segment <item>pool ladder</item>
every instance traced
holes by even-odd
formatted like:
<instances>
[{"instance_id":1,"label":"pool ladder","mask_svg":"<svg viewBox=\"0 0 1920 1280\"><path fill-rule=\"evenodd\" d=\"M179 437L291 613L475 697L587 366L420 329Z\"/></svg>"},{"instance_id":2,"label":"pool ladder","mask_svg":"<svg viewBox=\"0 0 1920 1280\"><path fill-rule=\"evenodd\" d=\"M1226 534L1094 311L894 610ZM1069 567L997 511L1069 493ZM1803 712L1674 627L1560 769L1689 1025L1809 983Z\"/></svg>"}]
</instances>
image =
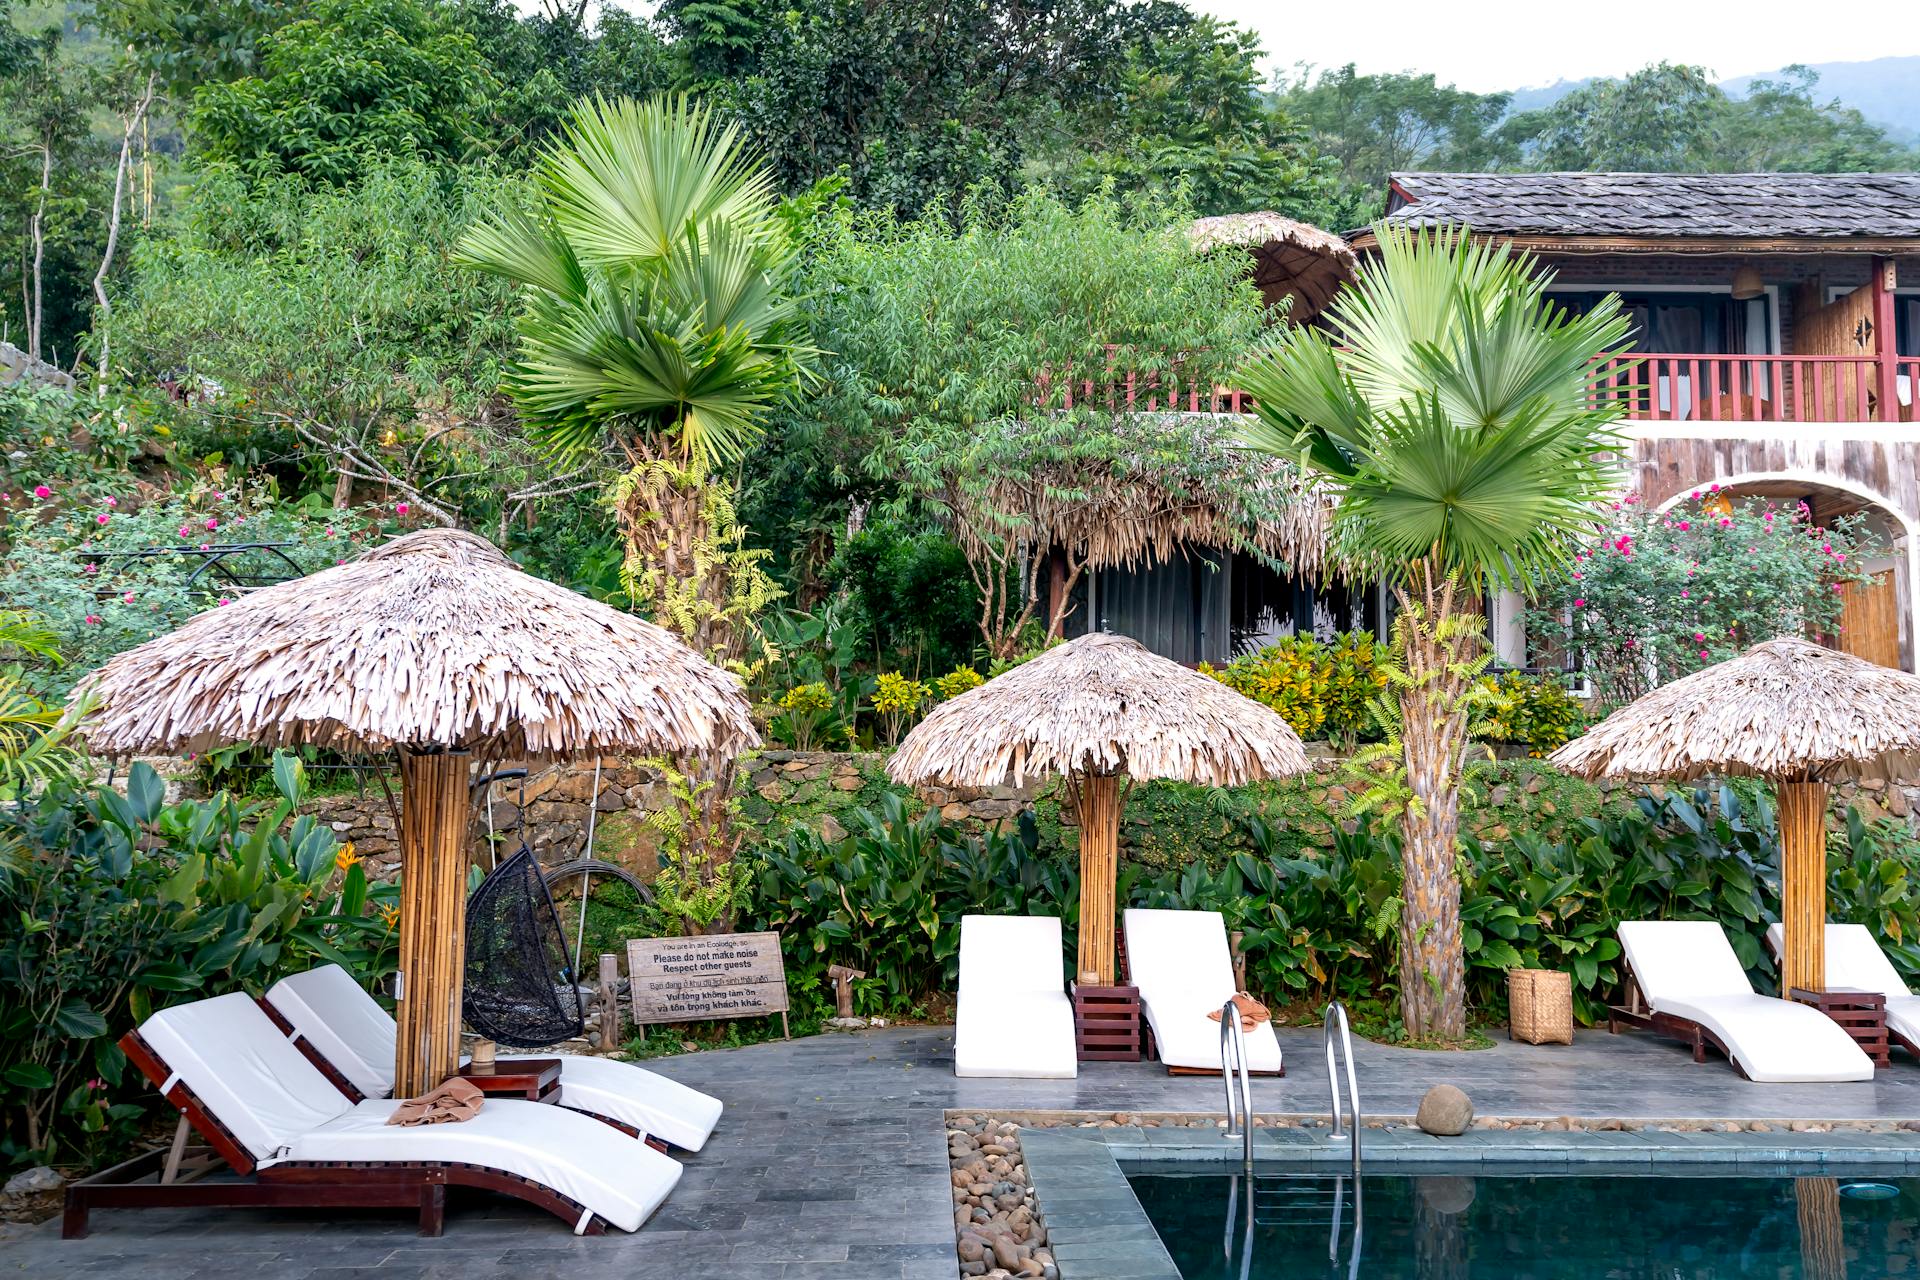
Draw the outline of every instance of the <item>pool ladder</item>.
<instances>
[{"instance_id":1,"label":"pool ladder","mask_svg":"<svg viewBox=\"0 0 1920 1280\"><path fill-rule=\"evenodd\" d=\"M1336 1000L1327 1005L1323 1019L1325 1056L1330 1097L1331 1138L1336 1141L1343 1137L1341 1108L1342 1098L1339 1081L1336 1047L1344 1058L1348 1104L1350 1109L1351 1153L1353 1174L1357 1179L1360 1173L1362 1118L1354 1067L1349 1021L1344 1005ZM1338 1022L1339 1040L1337 1047L1334 1034L1336 1018Z\"/></svg>"},{"instance_id":2,"label":"pool ladder","mask_svg":"<svg viewBox=\"0 0 1920 1280\"><path fill-rule=\"evenodd\" d=\"M1254 1127L1251 1103L1251 1085L1247 1049L1238 1006L1234 997L1230 997L1221 1009L1221 1048L1222 1076L1225 1093L1227 1125L1226 1137L1230 1142L1235 1136L1235 1120L1239 1119L1239 1136L1242 1141L1244 1163L1250 1172L1253 1162L1252 1136ZM1240 1110L1236 1112L1234 1081L1237 1074L1240 1087Z\"/></svg>"}]
</instances>

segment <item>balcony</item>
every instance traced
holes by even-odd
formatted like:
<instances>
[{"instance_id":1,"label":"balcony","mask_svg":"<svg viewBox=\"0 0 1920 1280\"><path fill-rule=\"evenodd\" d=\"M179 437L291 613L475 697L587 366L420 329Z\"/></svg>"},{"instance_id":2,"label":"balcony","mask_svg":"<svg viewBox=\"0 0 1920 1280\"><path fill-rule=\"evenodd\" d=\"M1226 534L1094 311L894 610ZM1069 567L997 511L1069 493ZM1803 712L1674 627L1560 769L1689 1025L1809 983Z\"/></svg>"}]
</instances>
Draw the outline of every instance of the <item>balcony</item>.
<instances>
[{"instance_id":1,"label":"balcony","mask_svg":"<svg viewBox=\"0 0 1920 1280\"><path fill-rule=\"evenodd\" d=\"M1652 354L1611 358L1600 366L1597 395L1604 401L1624 402L1627 421L1795 423L1920 422L1920 356ZM1251 411L1252 398L1240 389L1183 376L1182 361L1176 357L1164 371L1127 368L1116 349L1087 365L1046 372L1034 380L1035 403L1061 409L1092 408L1121 412L1172 412L1235 414Z\"/></svg>"},{"instance_id":2,"label":"balcony","mask_svg":"<svg viewBox=\"0 0 1920 1280\"><path fill-rule=\"evenodd\" d=\"M1915 393L1920 387L1920 357L1902 356L1652 354L1611 360L1601 367L1598 389L1601 400L1625 400L1629 421L1663 421L1849 423L1916 421Z\"/></svg>"}]
</instances>

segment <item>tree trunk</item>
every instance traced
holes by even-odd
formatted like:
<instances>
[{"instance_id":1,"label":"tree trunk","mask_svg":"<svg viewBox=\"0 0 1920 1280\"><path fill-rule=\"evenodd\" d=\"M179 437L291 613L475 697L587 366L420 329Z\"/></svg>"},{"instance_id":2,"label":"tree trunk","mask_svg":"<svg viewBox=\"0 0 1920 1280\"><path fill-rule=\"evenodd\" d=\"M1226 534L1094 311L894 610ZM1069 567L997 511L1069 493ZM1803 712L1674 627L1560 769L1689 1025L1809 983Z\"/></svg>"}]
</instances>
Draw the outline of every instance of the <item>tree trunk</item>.
<instances>
[{"instance_id":1,"label":"tree trunk","mask_svg":"<svg viewBox=\"0 0 1920 1280\"><path fill-rule=\"evenodd\" d=\"M51 137L43 137L40 149L42 162L36 209L29 221L32 256L30 275L30 303L26 317L28 353L34 359L42 358L43 274L45 242L45 214L50 188L51 156Z\"/></svg>"},{"instance_id":2,"label":"tree trunk","mask_svg":"<svg viewBox=\"0 0 1920 1280\"><path fill-rule=\"evenodd\" d=\"M1466 742L1467 712L1463 702L1470 683L1459 675L1459 664L1476 656L1479 642L1466 638L1448 644L1443 637L1455 611L1454 584L1437 579L1432 565L1422 564L1409 591L1399 593L1402 611L1420 611L1420 625L1406 627L1402 660L1411 683L1401 693L1403 759L1412 800L1402 818L1404 902L1400 923L1400 997L1403 1019L1409 1037L1455 1040L1465 1037L1464 962L1460 917L1460 887L1456 867L1460 770Z\"/></svg>"},{"instance_id":3,"label":"tree trunk","mask_svg":"<svg viewBox=\"0 0 1920 1280\"><path fill-rule=\"evenodd\" d=\"M122 222L126 183L134 132L139 126L153 100L155 88L155 76L150 74L143 92L126 118L122 144L117 161L107 239L100 264L93 281L97 316L91 327L99 334L99 346L96 358L96 391L103 393L110 359L111 321L111 303L105 287L105 281L113 263Z\"/></svg>"}]
</instances>

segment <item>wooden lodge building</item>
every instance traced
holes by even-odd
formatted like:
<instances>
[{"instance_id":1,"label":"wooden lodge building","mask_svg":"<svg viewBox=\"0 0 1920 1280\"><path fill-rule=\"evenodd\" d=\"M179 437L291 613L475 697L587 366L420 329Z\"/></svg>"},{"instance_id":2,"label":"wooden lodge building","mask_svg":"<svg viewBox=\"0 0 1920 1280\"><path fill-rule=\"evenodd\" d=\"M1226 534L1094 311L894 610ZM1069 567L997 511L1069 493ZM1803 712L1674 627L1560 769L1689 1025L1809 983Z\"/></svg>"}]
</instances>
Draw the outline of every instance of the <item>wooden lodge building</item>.
<instances>
[{"instance_id":1,"label":"wooden lodge building","mask_svg":"<svg viewBox=\"0 0 1920 1280\"><path fill-rule=\"evenodd\" d=\"M1534 253L1555 278L1550 289L1576 310L1617 292L1631 317L1636 365L1613 384L1634 403L1623 429L1633 444L1622 487L1661 509L1715 483L1733 494L1806 500L1819 520L1865 512L1887 550L1866 587L1849 589L1841 642L1880 663L1914 669L1920 582L1920 174L1781 174L1395 173L1384 221L1405 225L1460 224ZM1171 658L1219 663L1294 631L1381 627L1386 611L1378 588L1275 573L1252 558L1188 545L1154 563L1092 570L1083 577L1069 633L1095 626L1131 634ZM1280 261L1308 283L1290 319L1309 323L1353 260L1269 215L1239 215L1236 228L1270 297L1290 286ZM1517 598L1490 601L1494 644L1501 662L1523 667L1529 661ZM1242 407L1238 394L1224 388L1178 408L1232 414ZM1346 237L1352 251L1363 256L1375 243L1372 227ZM1305 249L1319 250L1321 266L1307 264Z\"/></svg>"}]
</instances>

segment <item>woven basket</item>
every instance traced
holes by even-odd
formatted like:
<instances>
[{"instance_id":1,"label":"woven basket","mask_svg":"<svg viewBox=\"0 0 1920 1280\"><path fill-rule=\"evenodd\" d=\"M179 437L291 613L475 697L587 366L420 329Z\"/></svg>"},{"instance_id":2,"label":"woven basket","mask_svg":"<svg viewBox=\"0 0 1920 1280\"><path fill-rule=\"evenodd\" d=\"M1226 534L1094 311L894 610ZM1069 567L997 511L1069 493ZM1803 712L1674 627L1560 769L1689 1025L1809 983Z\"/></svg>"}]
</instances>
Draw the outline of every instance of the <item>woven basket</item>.
<instances>
[{"instance_id":1,"label":"woven basket","mask_svg":"<svg viewBox=\"0 0 1920 1280\"><path fill-rule=\"evenodd\" d=\"M1552 1043L1572 1044L1573 1039L1573 1018L1570 974L1547 970L1515 969L1509 971L1510 1031L1512 1040L1531 1044Z\"/></svg>"}]
</instances>

